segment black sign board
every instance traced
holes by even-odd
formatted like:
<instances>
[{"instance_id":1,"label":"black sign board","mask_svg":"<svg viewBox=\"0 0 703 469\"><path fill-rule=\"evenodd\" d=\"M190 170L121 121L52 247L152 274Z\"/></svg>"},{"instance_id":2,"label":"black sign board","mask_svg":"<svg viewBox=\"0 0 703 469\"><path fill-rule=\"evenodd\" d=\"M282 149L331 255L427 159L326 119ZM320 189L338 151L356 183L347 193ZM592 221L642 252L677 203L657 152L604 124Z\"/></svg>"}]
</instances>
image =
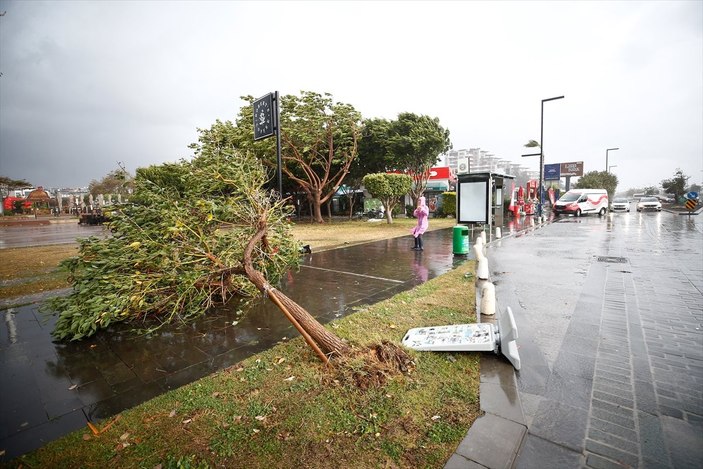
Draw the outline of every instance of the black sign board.
<instances>
[{"instance_id":1,"label":"black sign board","mask_svg":"<svg viewBox=\"0 0 703 469\"><path fill-rule=\"evenodd\" d=\"M254 141L263 139L274 135L274 100L273 93L269 93L253 102Z\"/></svg>"}]
</instances>

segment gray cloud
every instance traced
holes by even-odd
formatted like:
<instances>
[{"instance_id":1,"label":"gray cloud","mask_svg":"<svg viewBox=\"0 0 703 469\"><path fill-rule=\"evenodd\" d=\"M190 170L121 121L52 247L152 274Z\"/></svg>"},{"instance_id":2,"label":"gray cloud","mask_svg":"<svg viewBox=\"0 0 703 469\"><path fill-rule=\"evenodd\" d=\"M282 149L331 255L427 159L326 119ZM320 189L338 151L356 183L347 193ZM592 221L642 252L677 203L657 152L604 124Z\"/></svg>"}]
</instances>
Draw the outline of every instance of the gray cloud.
<instances>
[{"instance_id":1,"label":"gray cloud","mask_svg":"<svg viewBox=\"0 0 703 469\"><path fill-rule=\"evenodd\" d=\"M239 95L308 90L331 92L337 100L353 104L366 117L394 117L405 111L434 115L450 130L455 148L481 147L502 158L537 167L537 159L520 158L525 141L539 138L540 99L564 94L567 99L545 104L545 162L584 161L585 170L604 170L606 147L621 147L609 156L623 188L657 184L680 167L696 181L702 179L703 131L703 4L699 2L244 2L117 2L30 2L0 1L0 55L0 174L47 186L79 186L102 177L121 161L130 169L189 156L187 145L197 139L196 127L208 127L217 119L233 119L242 104Z\"/></svg>"}]
</instances>

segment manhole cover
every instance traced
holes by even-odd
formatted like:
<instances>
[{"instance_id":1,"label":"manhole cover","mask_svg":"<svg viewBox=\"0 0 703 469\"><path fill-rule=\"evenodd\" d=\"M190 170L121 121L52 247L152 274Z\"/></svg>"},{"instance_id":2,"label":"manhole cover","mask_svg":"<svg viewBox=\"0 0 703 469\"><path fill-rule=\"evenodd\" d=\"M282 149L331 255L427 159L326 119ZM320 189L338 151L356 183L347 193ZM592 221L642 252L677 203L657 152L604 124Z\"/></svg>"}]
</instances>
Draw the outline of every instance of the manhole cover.
<instances>
[{"instance_id":1,"label":"manhole cover","mask_svg":"<svg viewBox=\"0 0 703 469\"><path fill-rule=\"evenodd\" d=\"M624 263L628 262L626 258L622 257L602 256L597 256L597 261L599 262L616 263Z\"/></svg>"}]
</instances>

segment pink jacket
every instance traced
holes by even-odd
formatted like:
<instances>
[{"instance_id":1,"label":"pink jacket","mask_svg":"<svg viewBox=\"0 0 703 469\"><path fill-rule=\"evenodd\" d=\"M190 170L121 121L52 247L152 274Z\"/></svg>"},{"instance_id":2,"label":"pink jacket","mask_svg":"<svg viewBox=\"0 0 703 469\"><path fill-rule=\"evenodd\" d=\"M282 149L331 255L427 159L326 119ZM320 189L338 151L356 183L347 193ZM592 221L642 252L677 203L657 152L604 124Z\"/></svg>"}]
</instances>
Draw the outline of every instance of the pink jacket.
<instances>
[{"instance_id":1,"label":"pink jacket","mask_svg":"<svg viewBox=\"0 0 703 469\"><path fill-rule=\"evenodd\" d=\"M417 218L417 225L413 228L411 232L414 237L416 237L422 234L427 230L428 226L428 220L429 210L425 202L425 198L423 195L420 199L420 206L415 209L413 213Z\"/></svg>"}]
</instances>

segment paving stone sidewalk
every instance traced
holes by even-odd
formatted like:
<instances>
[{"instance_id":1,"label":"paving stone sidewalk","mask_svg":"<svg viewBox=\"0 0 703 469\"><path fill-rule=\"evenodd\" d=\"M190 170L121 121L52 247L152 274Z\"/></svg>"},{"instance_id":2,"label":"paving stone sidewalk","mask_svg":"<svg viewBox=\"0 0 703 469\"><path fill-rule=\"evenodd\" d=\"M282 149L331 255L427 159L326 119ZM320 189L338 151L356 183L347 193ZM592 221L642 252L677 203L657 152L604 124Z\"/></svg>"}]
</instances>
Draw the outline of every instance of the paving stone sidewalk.
<instances>
[{"instance_id":1,"label":"paving stone sidewalk","mask_svg":"<svg viewBox=\"0 0 703 469\"><path fill-rule=\"evenodd\" d=\"M483 440L505 439L497 446L503 457L487 457L470 445L469 434L455 456L445 467L592 468L646 467L703 468L703 236L703 221L661 212L657 214L620 214L606 217L566 218L527 235L492 243L487 252L500 306L510 306L515 314L520 336L518 340L523 367L516 375L517 398L523 415L497 417L492 412L478 420L469 433L482 426ZM508 383L493 393L510 396ZM517 446L511 437L521 438L518 428L527 430ZM504 360L495 364L505 372L510 366ZM481 402L487 398L482 384Z\"/></svg>"}]
</instances>

